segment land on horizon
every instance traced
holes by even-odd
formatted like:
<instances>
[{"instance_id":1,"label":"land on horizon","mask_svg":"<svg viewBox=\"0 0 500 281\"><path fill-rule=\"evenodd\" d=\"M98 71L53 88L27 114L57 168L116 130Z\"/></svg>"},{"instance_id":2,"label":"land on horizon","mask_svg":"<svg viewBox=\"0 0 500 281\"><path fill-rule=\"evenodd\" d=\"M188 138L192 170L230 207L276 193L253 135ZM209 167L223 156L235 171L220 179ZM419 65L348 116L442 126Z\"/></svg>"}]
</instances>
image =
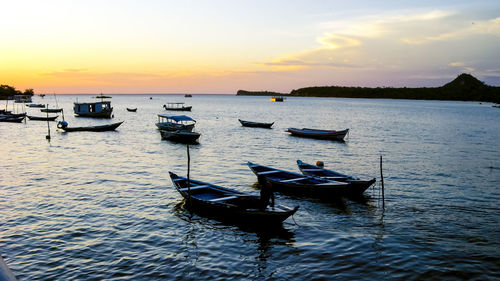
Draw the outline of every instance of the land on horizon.
<instances>
[{"instance_id":1,"label":"land on horizon","mask_svg":"<svg viewBox=\"0 0 500 281\"><path fill-rule=\"evenodd\" d=\"M269 91L254 91L238 90L237 95L256 96L270 96L325 97L362 98L404 99L429 100L447 100L470 101L479 101L500 103L500 87L490 86L480 81L470 74L462 73L454 80L440 87L407 88L379 87L375 88L363 87L327 86L318 86L301 88L293 90L288 94Z\"/></svg>"}]
</instances>

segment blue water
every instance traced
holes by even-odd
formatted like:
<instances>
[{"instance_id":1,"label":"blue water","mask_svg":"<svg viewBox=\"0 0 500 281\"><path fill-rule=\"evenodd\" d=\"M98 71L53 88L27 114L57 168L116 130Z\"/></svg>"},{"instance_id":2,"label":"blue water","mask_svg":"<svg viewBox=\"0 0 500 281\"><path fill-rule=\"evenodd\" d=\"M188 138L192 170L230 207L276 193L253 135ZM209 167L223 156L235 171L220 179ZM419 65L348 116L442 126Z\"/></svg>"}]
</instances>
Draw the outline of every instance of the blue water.
<instances>
[{"instance_id":1,"label":"blue water","mask_svg":"<svg viewBox=\"0 0 500 281\"><path fill-rule=\"evenodd\" d=\"M195 95L191 98L175 95L113 95L114 117L111 121L72 117L72 102L93 100L90 96L57 96L58 105L65 110L64 118L72 127L125 121L116 131L100 133L86 132L63 133L56 130L56 122L50 124L51 142L46 141L47 123L32 121L20 124L0 123L2 167L0 174L0 253L19 280L334 280L484 280L500 278L500 191L500 110L486 103L466 102L318 98L288 98L284 103L271 103L268 98L213 95ZM376 186L367 190L363 200L326 201L276 194L277 203L293 207L299 204L300 210L279 229L263 230L228 224L191 213L184 208L183 201L170 182L168 170L184 175L188 169L185 145L162 140L154 124L158 113L168 113L161 108L167 102L185 102L194 108L188 115L197 120L195 131L201 132L200 145L191 146L191 178L256 194L256 178L246 165L247 161L298 172L295 162L298 158L311 164L321 159L327 168L362 178L378 178ZM283 131L289 127L308 127L330 129L351 128L346 143L292 137ZM275 123L272 130L241 127L238 119ZM380 158L382 154L385 185L385 210L380 199ZM34 97L34 102L55 104L54 96ZM39 109L27 108L29 115L41 115ZM126 112L126 107L138 107L137 113Z\"/></svg>"}]
</instances>

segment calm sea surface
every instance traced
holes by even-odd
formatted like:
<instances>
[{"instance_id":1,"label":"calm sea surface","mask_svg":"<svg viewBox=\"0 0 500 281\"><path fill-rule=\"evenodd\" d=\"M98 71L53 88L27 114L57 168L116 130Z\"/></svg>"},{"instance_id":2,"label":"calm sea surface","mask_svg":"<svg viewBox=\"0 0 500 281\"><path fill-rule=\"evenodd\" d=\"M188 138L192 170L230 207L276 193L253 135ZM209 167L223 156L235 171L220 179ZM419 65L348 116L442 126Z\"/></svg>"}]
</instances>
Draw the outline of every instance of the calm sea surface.
<instances>
[{"instance_id":1,"label":"calm sea surface","mask_svg":"<svg viewBox=\"0 0 500 281\"><path fill-rule=\"evenodd\" d=\"M32 121L20 124L0 123L1 146L0 197L0 253L19 280L334 280L484 280L500 278L500 109L475 102L462 102L313 98L288 98L284 103L271 103L267 97L248 97L213 95L194 95L192 99L179 95L145 95L113 96L114 120L104 120L73 117L72 102L94 100L89 96L66 96L57 96L58 105L64 108L66 121L73 126L125 121L116 131L100 133L86 132L63 133L56 130L56 122L50 123L52 142L46 142L47 123ZM239 225L231 225L193 214L185 209L181 197L172 186L167 171L185 175L187 170L186 146L162 140L154 124L158 113L167 113L161 106L167 102L185 102L194 108L188 115L197 120L195 130L202 134L199 145L191 147L191 178L257 194L256 178L246 165L247 161L297 172L296 159L308 162L324 161L326 167L362 178L380 178L380 158L382 154L386 201L384 211L380 198L379 182L367 191L364 200L332 202L277 194L277 203L301 208L279 228L272 230L258 230ZM338 129L350 128L350 135L345 143L291 137L283 131L288 127ZM272 130L241 127L237 118L254 121L275 122ZM33 102L55 104L54 96L34 97ZM29 115L43 115L37 108L26 108ZM126 107L138 107L137 113L126 112Z\"/></svg>"}]
</instances>

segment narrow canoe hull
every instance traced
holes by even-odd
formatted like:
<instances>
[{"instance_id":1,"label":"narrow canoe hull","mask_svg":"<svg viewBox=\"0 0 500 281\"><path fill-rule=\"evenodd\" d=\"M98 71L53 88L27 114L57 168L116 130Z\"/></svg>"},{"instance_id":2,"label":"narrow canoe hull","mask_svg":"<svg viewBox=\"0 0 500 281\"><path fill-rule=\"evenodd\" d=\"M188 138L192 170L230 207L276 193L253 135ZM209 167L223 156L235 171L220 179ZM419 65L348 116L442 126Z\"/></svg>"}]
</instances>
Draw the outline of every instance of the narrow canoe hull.
<instances>
[{"instance_id":1,"label":"narrow canoe hull","mask_svg":"<svg viewBox=\"0 0 500 281\"><path fill-rule=\"evenodd\" d=\"M120 122L111 124L95 126L81 127L68 127L64 128L60 126L58 126L58 128L66 132L86 131L99 132L110 131L114 130L120 126L124 121Z\"/></svg>"},{"instance_id":2,"label":"narrow canoe hull","mask_svg":"<svg viewBox=\"0 0 500 281\"><path fill-rule=\"evenodd\" d=\"M291 133L291 135L301 137L320 139L328 140L343 141L349 130L350 129L341 130L343 131L327 130L312 129L306 128L301 129L295 128L289 128L288 127L287 132Z\"/></svg>"},{"instance_id":3,"label":"narrow canoe hull","mask_svg":"<svg viewBox=\"0 0 500 281\"><path fill-rule=\"evenodd\" d=\"M35 116L31 116L27 115L28 119L34 121L55 121L58 117L58 115L54 116L45 117Z\"/></svg>"},{"instance_id":4,"label":"narrow canoe hull","mask_svg":"<svg viewBox=\"0 0 500 281\"><path fill-rule=\"evenodd\" d=\"M358 182L344 182L323 178L304 175L277 169L248 162L248 165L257 177L263 179L272 185L273 189L285 194L294 194L314 197L327 198L347 196L353 196L353 197L361 195L367 188L365 185Z\"/></svg>"},{"instance_id":5,"label":"narrow canoe hull","mask_svg":"<svg viewBox=\"0 0 500 281\"><path fill-rule=\"evenodd\" d=\"M42 109L39 111L46 113L58 113L63 111L63 109L61 108L57 108L53 109L45 108L47 109Z\"/></svg>"},{"instance_id":6,"label":"narrow canoe hull","mask_svg":"<svg viewBox=\"0 0 500 281\"><path fill-rule=\"evenodd\" d=\"M360 195L376 182L376 179L374 178L370 180L361 180L357 178L343 174L330 170L325 169L321 167L305 163L300 160L297 160L297 164L301 172L305 175L319 177L327 179L336 181L345 182L349 184L349 195L353 196Z\"/></svg>"},{"instance_id":7,"label":"narrow canoe hull","mask_svg":"<svg viewBox=\"0 0 500 281\"><path fill-rule=\"evenodd\" d=\"M137 108L127 108L126 107L127 111L132 112L136 112L137 110Z\"/></svg>"},{"instance_id":8,"label":"narrow canoe hull","mask_svg":"<svg viewBox=\"0 0 500 281\"><path fill-rule=\"evenodd\" d=\"M254 127L267 128L271 128L271 127L274 123L275 122L269 123L265 123L257 122L247 121L239 119L238 119L242 126L249 127Z\"/></svg>"},{"instance_id":9,"label":"narrow canoe hull","mask_svg":"<svg viewBox=\"0 0 500 281\"><path fill-rule=\"evenodd\" d=\"M163 140L164 139L182 143L196 143L199 138L201 134L195 132L185 131L171 131L159 130Z\"/></svg>"},{"instance_id":10,"label":"narrow canoe hull","mask_svg":"<svg viewBox=\"0 0 500 281\"><path fill-rule=\"evenodd\" d=\"M292 208L280 205L276 205L273 207L261 207L259 196L250 195L231 189L218 186L203 182L189 179L189 189L187 188L188 183L186 178L178 176L170 171L169 173L172 181L176 189L183 197L187 202L187 206L200 215L205 216L215 217L222 220L227 220L238 223L246 224L271 224L273 225L280 224L286 219L297 211L298 207Z\"/></svg>"}]
</instances>

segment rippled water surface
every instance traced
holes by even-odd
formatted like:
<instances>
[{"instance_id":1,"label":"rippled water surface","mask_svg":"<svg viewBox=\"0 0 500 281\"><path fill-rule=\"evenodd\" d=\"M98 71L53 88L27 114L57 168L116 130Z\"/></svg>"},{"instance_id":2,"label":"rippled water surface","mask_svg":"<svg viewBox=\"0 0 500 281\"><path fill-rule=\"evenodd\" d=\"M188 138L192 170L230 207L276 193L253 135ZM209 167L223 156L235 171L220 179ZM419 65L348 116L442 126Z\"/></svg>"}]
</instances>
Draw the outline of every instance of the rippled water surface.
<instances>
[{"instance_id":1,"label":"rippled water surface","mask_svg":"<svg viewBox=\"0 0 500 281\"><path fill-rule=\"evenodd\" d=\"M446 279L481 280L500 278L500 191L500 110L488 104L461 102L348 99L288 98L284 103L271 103L267 97L196 95L189 99L179 96L114 95L114 121L125 121L116 131L99 133L86 132L60 133L51 122L51 143L46 142L47 123L31 121L22 124L0 123L2 161L0 175L0 252L16 276L21 280L293 280L337 279L394 280ZM383 156L383 170L385 182L385 211L380 200L379 182L367 191L364 200L323 201L277 194L278 203L290 206L300 205L299 211L279 228L271 230L254 229L239 225L231 225L194 214L185 209L181 197L172 186L167 171L185 174L187 170L186 146L162 140L154 125L157 113L166 113L161 106L167 102L185 102L194 108L188 115L199 121L194 129L202 134L199 145L190 147L192 178L257 194L256 178L246 165L247 161L298 172L295 162L298 158L311 163L322 160L328 168L363 178L380 178L379 156ZM331 129L351 128L348 140L344 143L291 137L283 131L288 127L309 127ZM72 102L92 100L91 96L68 96L58 96L57 103L65 109L65 118L71 126L107 123L111 121L72 117ZM254 121L275 122L272 130L241 127L237 118ZM34 97L34 103L55 103L54 96ZM28 114L41 115L39 109L27 108ZM137 113L126 112L126 107L138 107Z\"/></svg>"}]
</instances>

